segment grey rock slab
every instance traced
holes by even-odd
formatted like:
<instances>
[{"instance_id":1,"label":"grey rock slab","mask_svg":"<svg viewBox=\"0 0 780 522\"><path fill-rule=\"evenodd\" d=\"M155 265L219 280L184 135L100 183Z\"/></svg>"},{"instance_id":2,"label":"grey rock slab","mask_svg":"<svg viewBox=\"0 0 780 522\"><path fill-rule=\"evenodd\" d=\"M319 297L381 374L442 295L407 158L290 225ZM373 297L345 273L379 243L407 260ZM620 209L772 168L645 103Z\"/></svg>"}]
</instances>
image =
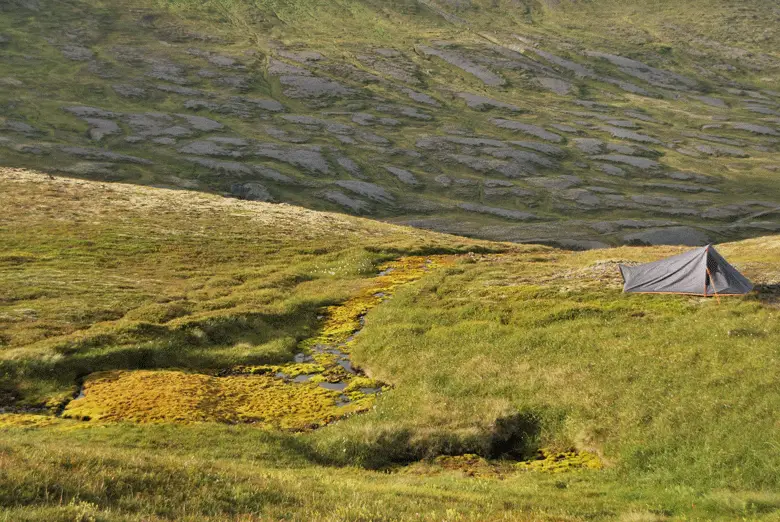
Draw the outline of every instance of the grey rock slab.
<instances>
[{"instance_id":1,"label":"grey rock slab","mask_svg":"<svg viewBox=\"0 0 780 522\"><path fill-rule=\"evenodd\" d=\"M519 140L521 141L509 141L510 144L534 150L551 156L562 157L566 155L566 150L560 147L551 144L529 141Z\"/></svg>"},{"instance_id":2,"label":"grey rock slab","mask_svg":"<svg viewBox=\"0 0 780 522\"><path fill-rule=\"evenodd\" d=\"M573 85L569 82L558 78L548 77L538 77L536 80L538 84L542 87L559 95L568 95L573 89Z\"/></svg>"},{"instance_id":3,"label":"grey rock slab","mask_svg":"<svg viewBox=\"0 0 780 522\"><path fill-rule=\"evenodd\" d=\"M228 144L223 144L208 140L197 140L184 145L177 150L184 154L190 154L206 156L231 157L236 158L245 156L246 152L242 150L236 150Z\"/></svg>"},{"instance_id":4,"label":"grey rock slab","mask_svg":"<svg viewBox=\"0 0 780 522\"><path fill-rule=\"evenodd\" d=\"M136 99L140 99L146 97L146 90L143 88L125 84L112 84L112 89L119 95L126 98Z\"/></svg>"},{"instance_id":5,"label":"grey rock slab","mask_svg":"<svg viewBox=\"0 0 780 522\"><path fill-rule=\"evenodd\" d=\"M625 170L617 166L609 164L603 163L597 163L597 168L601 171L611 176L622 177L626 176Z\"/></svg>"},{"instance_id":6,"label":"grey rock slab","mask_svg":"<svg viewBox=\"0 0 780 522\"><path fill-rule=\"evenodd\" d=\"M520 211L496 207L492 207L473 203L461 203L457 206L463 210L476 213L492 215L516 221L526 221L538 219L538 216L531 213Z\"/></svg>"},{"instance_id":7,"label":"grey rock slab","mask_svg":"<svg viewBox=\"0 0 780 522\"><path fill-rule=\"evenodd\" d=\"M574 134L576 134L580 132L580 130L574 127L568 126L570 125L560 124L552 124L550 126L562 132Z\"/></svg>"},{"instance_id":8,"label":"grey rock slab","mask_svg":"<svg viewBox=\"0 0 780 522\"><path fill-rule=\"evenodd\" d=\"M363 177L363 173L358 164L350 158L346 157L341 157L337 159L337 163L348 172L352 175L358 177Z\"/></svg>"},{"instance_id":9,"label":"grey rock slab","mask_svg":"<svg viewBox=\"0 0 780 522\"><path fill-rule=\"evenodd\" d=\"M354 212L361 213L369 209L370 205L365 201L348 196L341 191L333 190L327 190L320 193L321 197L326 200L346 208Z\"/></svg>"},{"instance_id":10,"label":"grey rock slab","mask_svg":"<svg viewBox=\"0 0 780 522\"><path fill-rule=\"evenodd\" d=\"M92 117L108 119L119 117L120 114L98 108L87 106L73 106L69 107L65 107L62 109L80 118Z\"/></svg>"},{"instance_id":11,"label":"grey rock slab","mask_svg":"<svg viewBox=\"0 0 780 522\"><path fill-rule=\"evenodd\" d=\"M3 129L22 134L29 135L37 134L39 131L35 128L28 124L20 121L14 120L6 120L3 124Z\"/></svg>"},{"instance_id":12,"label":"grey rock slab","mask_svg":"<svg viewBox=\"0 0 780 522\"><path fill-rule=\"evenodd\" d=\"M278 60L272 58L269 62L268 71L269 74L279 76L287 75L306 76L311 76L314 74L307 69Z\"/></svg>"},{"instance_id":13,"label":"grey rock slab","mask_svg":"<svg viewBox=\"0 0 780 522\"><path fill-rule=\"evenodd\" d=\"M208 158L191 157L183 157L184 160L204 167L216 172L226 174L246 176L253 174L253 170L251 166L239 162L215 160Z\"/></svg>"},{"instance_id":14,"label":"grey rock slab","mask_svg":"<svg viewBox=\"0 0 780 522\"><path fill-rule=\"evenodd\" d=\"M104 137L114 135L120 134L122 131L115 121L97 118L83 118L90 125L89 136L94 141L101 141Z\"/></svg>"},{"instance_id":15,"label":"grey rock slab","mask_svg":"<svg viewBox=\"0 0 780 522\"><path fill-rule=\"evenodd\" d=\"M255 107L266 111L273 112L279 112L284 111L285 108L283 104L275 100L271 99L255 98L239 97L239 101L247 103Z\"/></svg>"},{"instance_id":16,"label":"grey rock slab","mask_svg":"<svg viewBox=\"0 0 780 522\"><path fill-rule=\"evenodd\" d=\"M515 185L512 182L504 180L496 179L488 179L483 182L485 187L495 188L496 187L511 187Z\"/></svg>"},{"instance_id":17,"label":"grey rock slab","mask_svg":"<svg viewBox=\"0 0 780 522\"><path fill-rule=\"evenodd\" d=\"M440 185L447 187L451 186L453 182L452 178L446 175L439 175L434 178L435 182Z\"/></svg>"},{"instance_id":18,"label":"grey rock slab","mask_svg":"<svg viewBox=\"0 0 780 522\"><path fill-rule=\"evenodd\" d=\"M575 138L573 141L576 147L584 153L592 155L597 154L604 152L604 142L601 140L593 138Z\"/></svg>"},{"instance_id":19,"label":"grey rock slab","mask_svg":"<svg viewBox=\"0 0 780 522\"><path fill-rule=\"evenodd\" d=\"M607 143L606 145L607 151L619 154L630 155L637 155L637 150L635 146L631 146L623 144L615 143Z\"/></svg>"},{"instance_id":20,"label":"grey rock slab","mask_svg":"<svg viewBox=\"0 0 780 522\"><path fill-rule=\"evenodd\" d=\"M262 145L253 151L254 155L278 160L290 164L294 166L303 168L311 172L323 174L329 173L330 169L328 162L322 154L317 150L282 147L270 144Z\"/></svg>"},{"instance_id":21,"label":"grey rock slab","mask_svg":"<svg viewBox=\"0 0 780 522\"><path fill-rule=\"evenodd\" d=\"M748 123L744 123L738 122L731 125L734 129L747 131L755 134L775 136L780 136L780 133L774 129L766 126Z\"/></svg>"},{"instance_id":22,"label":"grey rock slab","mask_svg":"<svg viewBox=\"0 0 780 522\"><path fill-rule=\"evenodd\" d=\"M460 145L483 147L485 146L490 147L506 147L506 143L502 141L489 138L475 138L465 137L449 136L444 138L447 142Z\"/></svg>"},{"instance_id":23,"label":"grey rock slab","mask_svg":"<svg viewBox=\"0 0 780 522\"><path fill-rule=\"evenodd\" d=\"M394 203L395 199L387 190L380 186L372 183L354 180L339 180L334 183L338 186L356 194L384 204L390 204Z\"/></svg>"},{"instance_id":24,"label":"grey rock slab","mask_svg":"<svg viewBox=\"0 0 780 522\"><path fill-rule=\"evenodd\" d=\"M214 120L205 117L183 114L177 114L177 116L183 118L193 129L204 132L208 132L223 129L224 125Z\"/></svg>"},{"instance_id":25,"label":"grey rock slab","mask_svg":"<svg viewBox=\"0 0 780 522\"><path fill-rule=\"evenodd\" d=\"M346 96L354 93L355 91L333 80L316 77L286 75L279 77L285 95L291 98L312 98L335 97Z\"/></svg>"},{"instance_id":26,"label":"grey rock slab","mask_svg":"<svg viewBox=\"0 0 780 522\"><path fill-rule=\"evenodd\" d=\"M671 227L651 229L625 235L622 237L623 241L630 243L638 243L650 245L671 245L702 246L710 243L710 238L706 232L696 228L684 226L679 226L675 227Z\"/></svg>"},{"instance_id":27,"label":"grey rock slab","mask_svg":"<svg viewBox=\"0 0 780 522\"><path fill-rule=\"evenodd\" d=\"M158 137L153 139L152 138L152 142L163 145L170 146L175 145L177 141L173 138L169 137Z\"/></svg>"},{"instance_id":28,"label":"grey rock slab","mask_svg":"<svg viewBox=\"0 0 780 522\"><path fill-rule=\"evenodd\" d=\"M568 200L574 201L580 205L592 207L600 204L600 198L588 190L579 188L577 189L570 189L562 190L556 193L556 196Z\"/></svg>"},{"instance_id":29,"label":"grey rock slab","mask_svg":"<svg viewBox=\"0 0 780 522\"><path fill-rule=\"evenodd\" d=\"M241 91L248 91L253 80L249 77L244 75L225 75L223 76L219 76L213 80L214 83L232 88Z\"/></svg>"},{"instance_id":30,"label":"grey rock slab","mask_svg":"<svg viewBox=\"0 0 780 522\"><path fill-rule=\"evenodd\" d=\"M698 193L703 192L718 193L722 191L713 187L678 183L647 183L642 186L644 187L654 189L661 189L689 193Z\"/></svg>"},{"instance_id":31,"label":"grey rock slab","mask_svg":"<svg viewBox=\"0 0 780 522\"><path fill-rule=\"evenodd\" d=\"M526 180L529 184L551 190L565 190L582 184L583 182L581 178L571 175L561 175L563 176L551 177L541 177L527 178Z\"/></svg>"},{"instance_id":32,"label":"grey rock slab","mask_svg":"<svg viewBox=\"0 0 780 522\"><path fill-rule=\"evenodd\" d=\"M662 142L656 138L621 128L609 126L604 126L600 128L609 133L614 137L643 143L662 144Z\"/></svg>"},{"instance_id":33,"label":"grey rock slab","mask_svg":"<svg viewBox=\"0 0 780 522\"><path fill-rule=\"evenodd\" d=\"M457 94L460 98L464 99L467 105L471 108L478 110L486 110L492 108L504 109L515 112L519 112L523 110L514 105L487 97L470 93L461 92Z\"/></svg>"},{"instance_id":34,"label":"grey rock slab","mask_svg":"<svg viewBox=\"0 0 780 522\"><path fill-rule=\"evenodd\" d=\"M693 96L691 97L705 104L713 107L722 108L729 108L725 101L721 99L708 96Z\"/></svg>"},{"instance_id":35,"label":"grey rock slab","mask_svg":"<svg viewBox=\"0 0 780 522\"><path fill-rule=\"evenodd\" d=\"M491 149L493 150L486 151L492 156L499 159L512 159L526 163L532 163L543 167L552 168L558 164L555 161L534 152L512 149Z\"/></svg>"},{"instance_id":36,"label":"grey rock slab","mask_svg":"<svg viewBox=\"0 0 780 522\"><path fill-rule=\"evenodd\" d=\"M548 52L535 48L529 48L534 52L549 62L575 74L575 76L582 78L595 77L596 75L594 71L589 67L570 60L565 59Z\"/></svg>"},{"instance_id":37,"label":"grey rock slab","mask_svg":"<svg viewBox=\"0 0 780 522\"><path fill-rule=\"evenodd\" d=\"M94 52L83 46L72 44L61 46L60 50L64 57L70 60L84 62L92 60L94 57Z\"/></svg>"},{"instance_id":38,"label":"grey rock slab","mask_svg":"<svg viewBox=\"0 0 780 522\"><path fill-rule=\"evenodd\" d=\"M634 122L629 120L616 120L605 120L607 124L612 125L610 126L630 129L634 129L639 126Z\"/></svg>"},{"instance_id":39,"label":"grey rock slab","mask_svg":"<svg viewBox=\"0 0 780 522\"><path fill-rule=\"evenodd\" d=\"M661 168L661 164L658 162L649 158L630 156L619 154L609 154L607 155L600 155L595 157L595 159L624 164L644 170L652 170Z\"/></svg>"},{"instance_id":40,"label":"grey rock slab","mask_svg":"<svg viewBox=\"0 0 780 522\"><path fill-rule=\"evenodd\" d=\"M668 71L652 67L641 62L620 56L607 53L591 51L584 51L587 56L604 59L619 67L622 72L647 82L653 85L676 90L685 90L696 87L698 85L696 81L682 75Z\"/></svg>"},{"instance_id":41,"label":"grey rock slab","mask_svg":"<svg viewBox=\"0 0 780 522\"><path fill-rule=\"evenodd\" d=\"M510 130L517 131L537 137L544 140L559 143L563 141L563 137L559 135L546 130L541 127L512 120L494 118L489 121L494 125L498 127Z\"/></svg>"},{"instance_id":42,"label":"grey rock slab","mask_svg":"<svg viewBox=\"0 0 780 522\"><path fill-rule=\"evenodd\" d=\"M269 202L274 200L273 197L265 186L257 182L247 182L245 183L238 183L232 184L230 190L232 194L242 199L253 201L258 201Z\"/></svg>"},{"instance_id":43,"label":"grey rock slab","mask_svg":"<svg viewBox=\"0 0 780 522\"><path fill-rule=\"evenodd\" d=\"M151 70L147 72L147 76L160 80L179 85L190 83L183 68L177 65L169 63L156 63L152 65Z\"/></svg>"},{"instance_id":44,"label":"grey rock slab","mask_svg":"<svg viewBox=\"0 0 780 522\"><path fill-rule=\"evenodd\" d=\"M709 145L701 144L695 146L695 149L700 152L710 156L724 156L742 158L746 158L751 156L746 151L737 148L720 145Z\"/></svg>"},{"instance_id":45,"label":"grey rock slab","mask_svg":"<svg viewBox=\"0 0 780 522\"><path fill-rule=\"evenodd\" d=\"M506 80L499 75L494 73L484 66L474 63L455 51L439 49L427 46L421 45L415 49L427 56L435 56L456 67L476 77L485 84L492 87L502 86L506 84Z\"/></svg>"},{"instance_id":46,"label":"grey rock slab","mask_svg":"<svg viewBox=\"0 0 780 522\"><path fill-rule=\"evenodd\" d=\"M440 107L441 105L436 99L432 97L427 94L418 92L411 89L406 88L402 91L409 96L409 98L416 102L436 107Z\"/></svg>"},{"instance_id":47,"label":"grey rock slab","mask_svg":"<svg viewBox=\"0 0 780 522\"><path fill-rule=\"evenodd\" d=\"M452 154L447 157L449 157L457 162L467 166L476 171L485 173L492 171L499 171L507 165L507 162L494 159L490 159L460 154Z\"/></svg>"},{"instance_id":48,"label":"grey rock slab","mask_svg":"<svg viewBox=\"0 0 780 522\"><path fill-rule=\"evenodd\" d=\"M80 147L63 146L61 149L64 153L79 157L96 160L103 160L111 162L118 162L131 163L145 165L153 165L152 161L142 158L123 154L115 153L101 149L95 149Z\"/></svg>"},{"instance_id":49,"label":"grey rock slab","mask_svg":"<svg viewBox=\"0 0 780 522\"><path fill-rule=\"evenodd\" d=\"M287 185L298 185L302 184L296 180L271 168L261 165L250 165L254 173L267 180L277 183Z\"/></svg>"},{"instance_id":50,"label":"grey rock slab","mask_svg":"<svg viewBox=\"0 0 780 522\"><path fill-rule=\"evenodd\" d=\"M378 48L373 51L379 55L386 57L396 57L401 56L401 52L395 49L387 48Z\"/></svg>"},{"instance_id":51,"label":"grey rock slab","mask_svg":"<svg viewBox=\"0 0 780 522\"><path fill-rule=\"evenodd\" d=\"M374 108L379 112L383 112L396 115L409 117L415 119L428 121L433 117L426 113L421 113L417 107L401 105L378 105Z\"/></svg>"},{"instance_id":52,"label":"grey rock slab","mask_svg":"<svg viewBox=\"0 0 780 522\"><path fill-rule=\"evenodd\" d=\"M392 166L385 166L384 168L393 175L400 181L405 184L412 186L420 185L416 177L412 173L407 170L400 168Z\"/></svg>"},{"instance_id":53,"label":"grey rock slab","mask_svg":"<svg viewBox=\"0 0 780 522\"><path fill-rule=\"evenodd\" d=\"M200 96L205 95L203 91L198 89L176 85L157 84L153 87L159 91L171 93L180 95L185 96Z\"/></svg>"},{"instance_id":54,"label":"grey rock slab","mask_svg":"<svg viewBox=\"0 0 780 522\"><path fill-rule=\"evenodd\" d=\"M315 51L303 50L281 50L276 52L281 57L301 63L317 62L323 59L325 57L320 53Z\"/></svg>"},{"instance_id":55,"label":"grey rock slab","mask_svg":"<svg viewBox=\"0 0 780 522\"><path fill-rule=\"evenodd\" d=\"M658 121L648 115L641 112L628 110L623 113L627 116L647 122L655 123Z\"/></svg>"}]
</instances>

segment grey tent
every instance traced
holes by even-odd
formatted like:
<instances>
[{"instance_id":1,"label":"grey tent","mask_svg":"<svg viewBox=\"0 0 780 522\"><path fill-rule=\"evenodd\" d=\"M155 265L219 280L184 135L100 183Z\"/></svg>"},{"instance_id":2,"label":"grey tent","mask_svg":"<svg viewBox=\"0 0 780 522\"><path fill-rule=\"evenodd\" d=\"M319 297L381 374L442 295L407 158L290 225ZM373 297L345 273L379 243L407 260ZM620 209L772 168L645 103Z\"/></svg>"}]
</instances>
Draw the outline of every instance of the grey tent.
<instances>
[{"instance_id":1,"label":"grey tent","mask_svg":"<svg viewBox=\"0 0 780 522\"><path fill-rule=\"evenodd\" d=\"M634 266L618 265L624 281L624 292L643 293L664 293L687 294L706 296L732 295L745 294L752 290L753 285L718 253L711 244L688 252L655 262Z\"/></svg>"}]
</instances>

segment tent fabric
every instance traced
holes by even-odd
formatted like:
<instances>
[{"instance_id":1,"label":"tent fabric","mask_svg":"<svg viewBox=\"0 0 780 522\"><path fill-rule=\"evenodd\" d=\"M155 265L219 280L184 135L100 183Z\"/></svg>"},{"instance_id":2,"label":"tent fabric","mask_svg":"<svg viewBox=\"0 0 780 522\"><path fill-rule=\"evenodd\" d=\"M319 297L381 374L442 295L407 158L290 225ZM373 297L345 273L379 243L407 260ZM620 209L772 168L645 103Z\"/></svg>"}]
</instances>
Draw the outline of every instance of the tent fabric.
<instances>
[{"instance_id":1,"label":"tent fabric","mask_svg":"<svg viewBox=\"0 0 780 522\"><path fill-rule=\"evenodd\" d=\"M711 244L673 257L650 263L634 266L618 265L624 281L624 292L632 293L672 293L701 295L705 296L745 294L752 290L753 285L718 253Z\"/></svg>"}]
</instances>

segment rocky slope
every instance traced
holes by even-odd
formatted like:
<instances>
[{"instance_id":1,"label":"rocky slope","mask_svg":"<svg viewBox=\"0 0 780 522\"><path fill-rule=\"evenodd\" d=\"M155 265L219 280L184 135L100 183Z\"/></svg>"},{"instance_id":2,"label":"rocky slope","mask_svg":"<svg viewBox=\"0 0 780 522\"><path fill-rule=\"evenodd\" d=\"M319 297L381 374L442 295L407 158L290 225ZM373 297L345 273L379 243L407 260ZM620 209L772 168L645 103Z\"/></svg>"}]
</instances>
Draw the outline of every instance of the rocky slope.
<instances>
[{"instance_id":1,"label":"rocky slope","mask_svg":"<svg viewBox=\"0 0 780 522\"><path fill-rule=\"evenodd\" d=\"M96 0L16 0L0 5L0 163L10 166L31 166L70 176L216 192L244 199L287 202L318 209L340 211L469 236L585 248L624 243L700 244L780 231L780 91L771 89L780 69L776 38L770 33L780 14L769 2L752 1L740 6L693 2L678 9L667 2L653 19L639 8L626 14L614 3L538 5L516 2L344 2L325 6L311 0L291 2L211 2L131 0L103 3ZM753 32L707 29L753 27Z\"/></svg>"}]
</instances>

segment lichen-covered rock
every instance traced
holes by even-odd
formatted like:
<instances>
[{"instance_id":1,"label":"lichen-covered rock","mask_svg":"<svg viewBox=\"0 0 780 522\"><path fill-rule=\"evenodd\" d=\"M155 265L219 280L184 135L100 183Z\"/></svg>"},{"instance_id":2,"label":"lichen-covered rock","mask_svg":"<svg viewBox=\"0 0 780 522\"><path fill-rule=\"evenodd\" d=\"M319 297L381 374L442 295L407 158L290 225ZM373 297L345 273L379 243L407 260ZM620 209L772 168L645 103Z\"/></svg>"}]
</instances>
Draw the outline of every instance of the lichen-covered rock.
<instances>
[{"instance_id":1,"label":"lichen-covered rock","mask_svg":"<svg viewBox=\"0 0 780 522\"><path fill-rule=\"evenodd\" d=\"M574 138L574 143L577 148L586 154L590 154L590 155L603 153L604 149L604 142L601 140L593 138Z\"/></svg>"},{"instance_id":2,"label":"lichen-covered rock","mask_svg":"<svg viewBox=\"0 0 780 522\"><path fill-rule=\"evenodd\" d=\"M134 99L143 99L146 95L146 90L143 88L125 84L115 84L111 87L116 93L123 97Z\"/></svg>"},{"instance_id":3,"label":"lichen-covered rock","mask_svg":"<svg viewBox=\"0 0 780 522\"><path fill-rule=\"evenodd\" d=\"M732 124L732 128L739 130L744 130L752 133L761 135L780 136L780 133L774 129L770 127L755 124L738 122Z\"/></svg>"},{"instance_id":4,"label":"lichen-covered rock","mask_svg":"<svg viewBox=\"0 0 780 522\"><path fill-rule=\"evenodd\" d=\"M572 91L573 87L571 83L559 78L549 77L540 77L536 79L540 86L559 95L567 95Z\"/></svg>"},{"instance_id":5,"label":"lichen-covered rock","mask_svg":"<svg viewBox=\"0 0 780 522\"><path fill-rule=\"evenodd\" d=\"M115 121L97 118L85 118L84 120L90 125L89 136L94 141L100 141L107 136L116 135L121 133L121 128L114 122Z\"/></svg>"},{"instance_id":6,"label":"lichen-covered rock","mask_svg":"<svg viewBox=\"0 0 780 522\"><path fill-rule=\"evenodd\" d=\"M461 203L457 206L463 210L476 213L492 215L516 221L526 221L538 219L538 216L531 213L520 211L482 205L471 203Z\"/></svg>"},{"instance_id":7,"label":"lichen-covered rock","mask_svg":"<svg viewBox=\"0 0 780 522\"><path fill-rule=\"evenodd\" d=\"M638 168L642 170L652 170L661 168L661 164L654 160L648 158L631 156L620 154L610 154L606 155L601 155L594 157L597 159L623 164Z\"/></svg>"},{"instance_id":8,"label":"lichen-covered rock","mask_svg":"<svg viewBox=\"0 0 780 522\"><path fill-rule=\"evenodd\" d=\"M427 56L435 56L456 67L476 77L487 85L493 87L505 85L506 81L499 75L480 65L474 63L457 52L451 50L439 49L423 45L419 45L416 49L423 54Z\"/></svg>"},{"instance_id":9,"label":"lichen-covered rock","mask_svg":"<svg viewBox=\"0 0 780 522\"><path fill-rule=\"evenodd\" d=\"M412 173L407 170L400 168L392 166L385 166L384 168L394 176L400 181L405 184L413 186L419 185L420 183L417 179Z\"/></svg>"},{"instance_id":10,"label":"lichen-covered rock","mask_svg":"<svg viewBox=\"0 0 780 522\"><path fill-rule=\"evenodd\" d=\"M357 198L353 198L348 196L342 192L334 190L327 190L320 193L321 196L326 200L339 205L357 213L361 213L369 209L370 205L366 202Z\"/></svg>"},{"instance_id":11,"label":"lichen-covered rock","mask_svg":"<svg viewBox=\"0 0 780 522\"><path fill-rule=\"evenodd\" d=\"M75 61L88 61L94 59L94 53L89 48L74 44L63 45L60 50L65 58Z\"/></svg>"},{"instance_id":12,"label":"lichen-covered rock","mask_svg":"<svg viewBox=\"0 0 780 522\"><path fill-rule=\"evenodd\" d=\"M546 130L541 127L512 120L495 118L490 120L491 123L498 127L510 130L517 131L537 137L544 140L559 143L563 141L563 137L559 135Z\"/></svg>"},{"instance_id":13,"label":"lichen-covered rock","mask_svg":"<svg viewBox=\"0 0 780 522\"><path fill-rule=\"evenodd\" d=\"M239 198L254 201L262 201L266 202L273 201L273 197L265 186L257 182L249 182L245 183L238 183L231 185L231 193Z\"/></svg>"},{"instance_id":14,"label":"lichen-covered rock","mask_svg":"<svg viewBox=\"0 0 780 522\"><path fill-rule=\"evenodd\" d=\"M392 204L395 199L387 190L375 184L367 182L354 180L339 180L334 183L342 188L359 195L378 202L386 204Z\"/></svg>"},{"instance_id":15,"label":"lichen-covered rock","mask_svg":"<svg viewBox=\"0 0 780 522\"><path fill-rule=\"evenodd\" d=\"M302 168L314 173L326 174L330 172L330 167L326 159L318 150L284 147L273 144L262 144L252 152L257 156L275 159Z\"/></svg>"},{"instance_id":16,"label":"lichen-covered rock","mask_svg":"<svg viewBox=\"0 0 780 522\"><path fill-rule=\"evenodd\" d=\"M140 158L133 156L115 153L101 149L94 149L82 147L77 147L65 146L60 149L65 153L74 156L97 160L103 160L111 162L117 162L132 163L144 165L152 165L153 162L144 158Z\"/></svg>"},{"instance_id":17,"label":"lichen-covered rock","mask_svg":"<svg viewBox=\"0 0 780 522\"><path fill-rule=\"evenodd\" d=\"M484 96L462 92L457 95L464 100L469 107L478 110L486 110L492 108L504 109L515 112L519 112L523 110L515 105Z\"/></svg>"},{"instance_id":18,"label":"lichen-covered rock","mask_svg":"<svg viewBox=\"0 0 780 522\"><path fill-rule=\"evenodd\" d=\"M551 177L543 177L527 178L526 181L530 184L552 190L563 190L580 185L583 183L582 179L576 176L570 175L561 175L563 176Z\"/></svg>"},{"instance_id":19,"label":"lichen-covered rock","mask_svg":"<svg viewBox=\"0 0 780 522\"><path fill-rule=\"evenodd\" d=\"M183 114L177 114L177 116L183 118L193 129L204 132L209 132L222 129L224 125L211 119L205 117Z\"/></svg>"}]
</instances>

